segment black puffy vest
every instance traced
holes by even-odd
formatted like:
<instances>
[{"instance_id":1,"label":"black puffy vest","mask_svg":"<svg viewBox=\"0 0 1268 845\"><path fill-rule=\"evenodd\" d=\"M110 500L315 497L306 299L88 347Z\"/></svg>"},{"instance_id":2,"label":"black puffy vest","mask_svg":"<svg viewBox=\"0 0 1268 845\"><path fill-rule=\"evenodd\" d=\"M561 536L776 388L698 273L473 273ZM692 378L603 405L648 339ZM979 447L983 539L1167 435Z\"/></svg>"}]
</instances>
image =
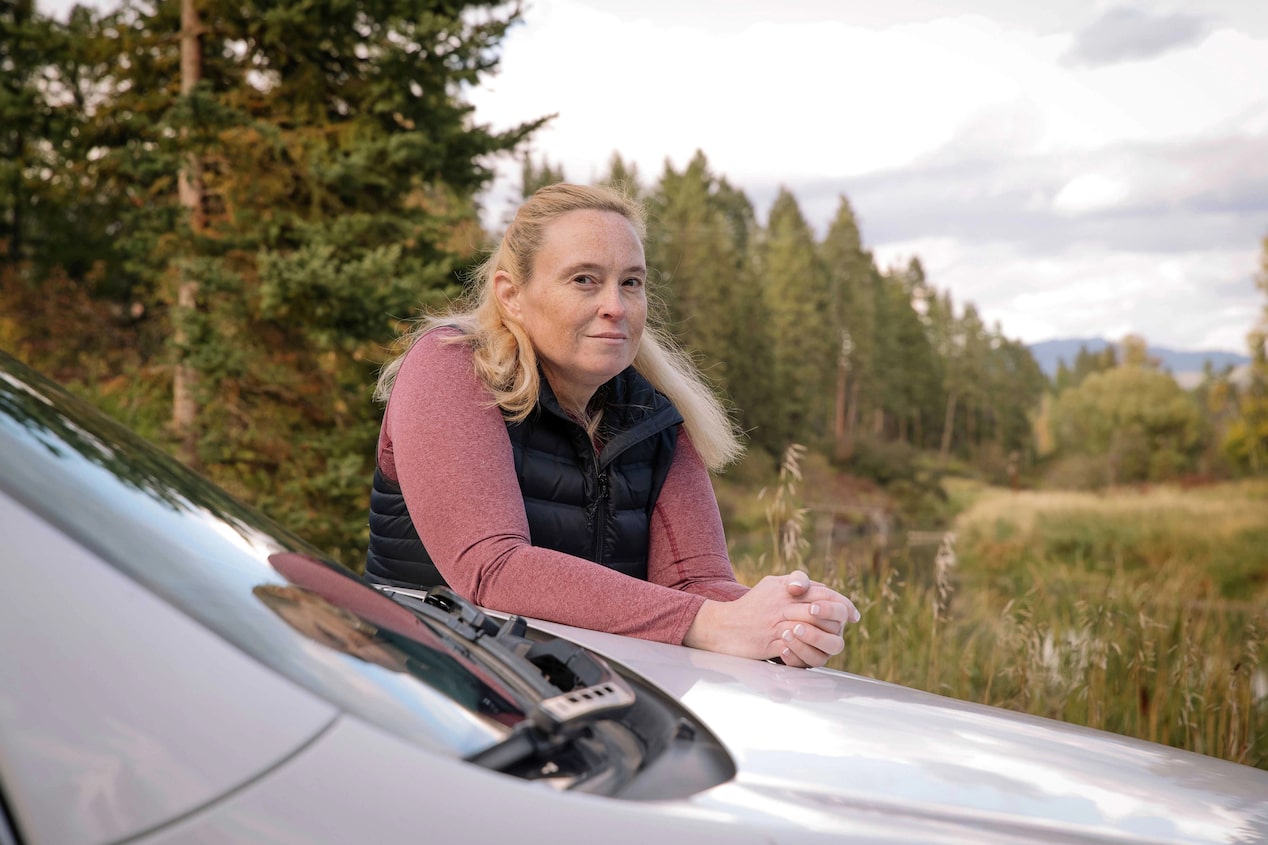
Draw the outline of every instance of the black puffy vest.
<instances>
[{"instance_id":1,"label":"black puffy vest","mask_svg":"<svg viewBox=\"0 0 1268 845\"><path fill-rule=\"evenodd\" d=\"M646 579L651 514L672 462L682 418L672 404L631 367L600 388L604 411L600 435L603 445L597 456L584 429L565 414L543 376L538 407L521 423L507 423L517 475L524 500L532 544L584 558L637 578ZM365 572L373 580L396 585L431 586L445 583L418 537L399 487L376 468L371 495L370 539Z\"/></svg>"}]
</instances>

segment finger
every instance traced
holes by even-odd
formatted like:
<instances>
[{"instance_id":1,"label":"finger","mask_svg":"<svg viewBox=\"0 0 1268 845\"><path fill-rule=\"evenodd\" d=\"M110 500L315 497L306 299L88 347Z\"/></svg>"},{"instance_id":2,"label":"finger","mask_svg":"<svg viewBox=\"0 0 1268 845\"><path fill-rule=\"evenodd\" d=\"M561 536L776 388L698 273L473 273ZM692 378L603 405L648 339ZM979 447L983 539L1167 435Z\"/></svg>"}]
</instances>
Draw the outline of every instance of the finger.
<instances>
[{"instance_id":1,"label":"finger","mask_svg":"<svg viewBox=\"0 0 1268 845\"><path fill-rule=\"evenodd\" d=\"M798 668L807 668L805 663L790 647L795 644L795 637L785 638L781 635L787 632L780 632L768 645L768 652L773 659L777 659L784 664Z\"/></svg>"},{"instance_id":2,"label":"finger","mask_svg":"<svg viewBox=\"0 0 1268 845\"><path fill-rule=\"evenodd\" d=\"M787 647L805 662L815 665L822 665L830 656L841 653L844 649L844 641L841 636L827 632L815 626L798 623L784 632L783 637Z\"/></svg>"},{"instance_id":3,"label":"finger","mask_svg":"<svg viewBox=\"0 0 1268 845\"><path fill-rule=\"evenodd\" d=\"M817 627L830 634L840 634L846 626L848 617L848 608L842 605L815 604L817 605L799 604L784 609L783 618L786 622L807 624ZM812 613L816 608L820 609L818 613Z\"/></svg>"},{"instance_id":4,"label":"finger","mask_svg":"<svg viewBox=\"0 0 1268 845\"><path fill-rule=\"evenodd\" d=\"M806 573L800 570L796 570L783 577L785 580L785 587L788 593L793 596L800 597L815 586L816 582L812 582Z\"/></svg>"},{"instance_id":5,"label":"finger","mask_svg":"<svg viewBox=\"0 0 1268 845\"><path fill-rule=\"evenodd\" d=\"M850 599L841 596L840 601L813 602L809 605L807 611L812 618L829 618L840 623L843 628L845 624L857 623L861 618L861 613Z\"/></svg>"},{"instance_id":6,"label":"finger","mask_svg":"<svg viewBox=\"0 0 1268 845\"><path fill-rule=\"evenodd\" d=\"M859 621L860 613L850 600L839 597L833 600L822 600L810 602L797 602L784 606L782 615L785 620L811 623L833 633L839 633L845 625Z\"/></svg>"},{"instance_id":7,"label":"finger","mask_svg":"<svg viewBox=\"0 0 1268 845\"><path fill-rule=\"evenodd\" d=\"M794 653L790 647L785 646L780 655L780 659L783 664L795 668L809 668L809 664L806 663Z\"/></svg>"},{"instance_id":8,"label":"finger","mask_svg":"<svg viewBox=\"0 0 1268 845\"><path fill-rule=\"evenodd\" d=\"M790 665L796 665L802 668L820 667L826 664L830 656L826 653L812 647L794 637L791 642L787 643L782 657L783 661Z\"/></svg>"},{"instance_id":9,"label":"finger","mask_svg":"<svg viewBox=\"0 0 1268 845\"><path fill-rule=\"evenodd\" d=\"M801 595L797 597L800 601L807 602L833 601L848 604L852 604L850 599L846 596L838 591L817 582L813 582L809 588Z\"/></svg>"}]
</instances>

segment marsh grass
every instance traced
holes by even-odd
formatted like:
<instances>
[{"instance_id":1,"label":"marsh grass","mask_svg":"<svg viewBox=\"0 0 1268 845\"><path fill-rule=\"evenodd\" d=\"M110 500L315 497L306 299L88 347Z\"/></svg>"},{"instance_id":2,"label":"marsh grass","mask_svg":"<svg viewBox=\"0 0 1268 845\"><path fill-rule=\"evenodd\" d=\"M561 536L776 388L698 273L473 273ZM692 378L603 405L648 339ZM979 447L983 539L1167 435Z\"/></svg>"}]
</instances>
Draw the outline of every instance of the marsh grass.
<instances>
[{"instance_id":1,"label":"marsh grass","mask_svg":"<svg viewBox=\"0 0 1268 845\"><path fill-rule=\"evenodd\" d=\"M751 583L766 574L798 567L854 598L863 619L847 633L847 650L830 664L834 668L947 695L1112 731L1268 769L1268 482L1221 485L1192 490L1165 488L1096 494L1003 491L982 487L951 492L966 507L954 524L954 557L893 542L879 559L866 545L817 552L801 528L807 515L797 496L796 455L786 455L778 486L763 493L772 538L765 552L736 560L738 576Z\"/></svg>"}]
</instances>

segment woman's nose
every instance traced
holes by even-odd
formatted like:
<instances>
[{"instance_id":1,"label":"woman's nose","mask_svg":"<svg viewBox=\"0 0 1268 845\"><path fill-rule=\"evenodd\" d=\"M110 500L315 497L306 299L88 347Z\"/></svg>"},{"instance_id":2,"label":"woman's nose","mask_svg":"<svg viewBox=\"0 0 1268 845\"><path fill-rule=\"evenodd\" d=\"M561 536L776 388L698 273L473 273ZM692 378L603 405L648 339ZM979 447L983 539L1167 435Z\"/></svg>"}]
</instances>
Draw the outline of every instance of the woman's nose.
<instances>
[{"instance_id":1,"label":"woman's nose","mask_svg":"<svg viewBox=\"0 0 1268 845\"><path fill-rule=\"evenodd\" d=\"M620 283L613 283L604 286L600 313L604 316L619 319L625 315L626 307L622 293L622 289Z\"/></svg>"}]
</instances>

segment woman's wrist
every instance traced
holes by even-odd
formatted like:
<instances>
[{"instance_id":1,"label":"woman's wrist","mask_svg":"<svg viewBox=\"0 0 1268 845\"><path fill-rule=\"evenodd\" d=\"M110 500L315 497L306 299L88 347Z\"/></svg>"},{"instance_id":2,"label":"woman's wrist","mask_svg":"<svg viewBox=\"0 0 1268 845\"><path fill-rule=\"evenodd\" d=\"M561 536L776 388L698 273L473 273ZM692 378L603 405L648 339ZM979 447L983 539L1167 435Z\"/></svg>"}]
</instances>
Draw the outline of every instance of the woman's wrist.
<instances>
[{"instance_id":1,"label":"woman's wrist","mask_svg":"<svg viewBox=\"0 0 1268 845\"><path fill-rule=\"evenodd\" d=\"M706 599L700 606L682 641L683 645L693 648L710 651L719 651L718 646L721 638L717 636L720 621L723 611L724 602Z\"/></svg>"}]
</instances>

